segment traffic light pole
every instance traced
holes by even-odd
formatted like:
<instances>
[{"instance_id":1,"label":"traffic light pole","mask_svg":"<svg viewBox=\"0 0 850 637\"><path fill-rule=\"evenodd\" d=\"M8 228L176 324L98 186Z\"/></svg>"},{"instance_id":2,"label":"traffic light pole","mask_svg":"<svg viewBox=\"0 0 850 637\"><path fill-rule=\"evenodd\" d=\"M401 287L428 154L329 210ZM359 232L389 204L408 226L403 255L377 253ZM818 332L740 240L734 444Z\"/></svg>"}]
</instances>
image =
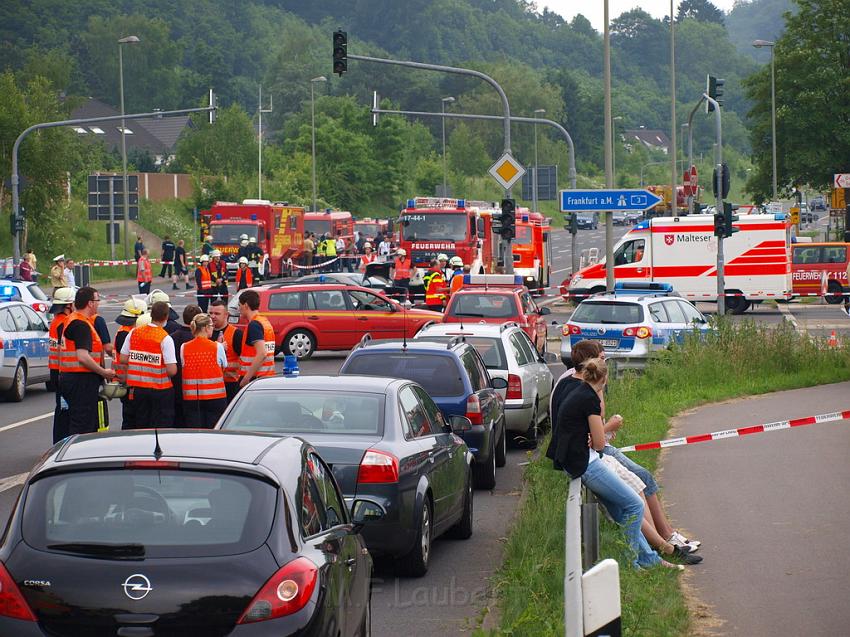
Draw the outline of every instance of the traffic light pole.
<instances>
[{"instance_id":1,"label":"traffic light pole","mask_svg":"<svg viewBox=\"0 0 850 637\"><path fill-rule=\"evenodd\" d=\"M688 162L687 166L689 170L693 165L693 117L703 102L705 98L701 97L700 99L691 111L689 115L687 124L688 128ZM688 210L688 214L694 214L694 202L695 194L689 195L687 200Z\"/></svg>"},{"instance_id":2,"label":"traffic light pole","mask_svg":"<svg viewBox=\"0 0 850 637\"><path fill-rule=\"evenodd\" d=\"M723 213L723 169L722 146L722 124L720 106L717 101L706 94L702 94L704 99L714 106L716 131L715 154L716 167L715 172L715 197L716 213ZM717 236L717 295L718 315L722 316L725 312L725 294L723 236Z\"/></svg>"},{"instance_id":3,"label":"traffic light pole","mask_svg":"<svg viewBox=\"0 0 850 637\"><path fill-rule=\"evenodd\" d=\"M22 141L32 132L37 130L67 126L74 126L111 121L118 121L170 116L204 112L214 112L218 106L213 106L167 111L163 111L92 118L66 120L36 124L26 129L18 136L13 145L11 178L12 190L12 216L16 221L20 219L20 203L18 161L19 148ZM21 231L17 231L13 237L13 260L15 267L19 263L21 254L20 237Z\"/></svg>"}]
</instances>

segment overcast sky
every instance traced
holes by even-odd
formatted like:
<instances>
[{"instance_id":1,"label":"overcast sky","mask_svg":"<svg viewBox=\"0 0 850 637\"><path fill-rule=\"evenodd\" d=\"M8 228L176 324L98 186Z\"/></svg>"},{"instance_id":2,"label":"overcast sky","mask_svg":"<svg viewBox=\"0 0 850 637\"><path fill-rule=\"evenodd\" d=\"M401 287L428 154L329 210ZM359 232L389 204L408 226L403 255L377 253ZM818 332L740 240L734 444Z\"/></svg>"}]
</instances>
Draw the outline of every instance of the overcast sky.
<instances>
[{"instance_id":1,"label":"overcast sky","mask_svg":"<svg viewBox=\"0 0 850 637\"><path fill-rule=\"evenodd\" d=\"M576 14L582 13L598 32L603 32L603 0L536 0L541 11L544 6L561 15L570 22ZM611 20L636 7L640 7L655 17L660 18L670 13L670 0L609 0L609 16ZM731 9L735 0L712 0L714 5L726 13ZM674 5L678 8L679 0L674 0Z\"/></svg>"}]
</instances>

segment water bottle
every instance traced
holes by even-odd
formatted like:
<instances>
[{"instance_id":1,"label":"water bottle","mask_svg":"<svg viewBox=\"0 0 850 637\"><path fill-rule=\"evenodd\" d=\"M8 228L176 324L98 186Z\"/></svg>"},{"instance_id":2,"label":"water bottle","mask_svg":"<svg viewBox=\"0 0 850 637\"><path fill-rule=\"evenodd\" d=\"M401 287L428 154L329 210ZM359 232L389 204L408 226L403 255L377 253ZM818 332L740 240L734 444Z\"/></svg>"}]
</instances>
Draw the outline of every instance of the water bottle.
<instances>
[{"instance_id":1,"label":"water bottle","mask_svg":"<svg viewBox=\"0 0 850 637\"><path fill-rule=\"evenodd\" d=\"M299 368L297 358L295 355L285 355L284 360L284 364L283 373L285 377L299 377Z\"/></svg>"}]
</instances>

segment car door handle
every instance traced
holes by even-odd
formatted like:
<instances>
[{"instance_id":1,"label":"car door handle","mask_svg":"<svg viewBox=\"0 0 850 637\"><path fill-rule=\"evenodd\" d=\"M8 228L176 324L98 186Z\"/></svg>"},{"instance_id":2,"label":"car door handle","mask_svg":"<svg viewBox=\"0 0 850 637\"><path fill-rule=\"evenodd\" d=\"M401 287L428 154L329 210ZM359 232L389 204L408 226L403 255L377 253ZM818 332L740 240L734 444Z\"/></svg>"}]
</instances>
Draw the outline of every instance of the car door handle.
<instances>
[{"instance_id":1,"label":"car door handle","mask_svg":"<svg viewBox=\"0 0 850 637\"><path fill-rule=\"evenodd\" d=\"M353 557L346 560L345 561L345 565L349 567L349 568L355 565L357 560L357 558Z\"/></svg>"},{"instance_id":2,"label":"car door handle","mask_svg":"<svg viewBox=\"0 0 850 637\"><path fill-rule=\"evenodd\" d=\"M310 315L306 317L309 320L318 320L319 318L319 316L315 315Z\"/></svg>"},{"instance_id":3,"label":"car door handle","mask_svg":"<svg viewBox=\"0 0 850 637\"><path fill-rule=\"evenodd\" d=\"M362 321L367 321L368 319L368 317L364 316L359 316L357 319L357 320Z\"/></svg>"}]
</instances>

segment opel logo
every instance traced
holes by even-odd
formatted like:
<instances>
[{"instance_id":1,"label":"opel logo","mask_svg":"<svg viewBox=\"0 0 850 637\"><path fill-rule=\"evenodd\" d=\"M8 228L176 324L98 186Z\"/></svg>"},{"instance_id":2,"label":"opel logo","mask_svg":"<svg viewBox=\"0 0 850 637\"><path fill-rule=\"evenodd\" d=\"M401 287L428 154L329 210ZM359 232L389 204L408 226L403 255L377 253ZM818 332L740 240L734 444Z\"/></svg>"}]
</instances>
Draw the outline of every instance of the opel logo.
<instances>
[{"instance_id":1,"label":"opel logo","mask_svg":"<svg viewBox=\"0 0 850 637\"><path fill-rule=\"evenodd\" d=\"M598 330L597 330L599 335L605 335L606 331L607 331L606 328L598 328Z\"/></svg>"},{"instance_id":2,"label":"opel logo","mask_svg":"<svg viewBox=\"0 0 850 637\"><path fill-rule=\"evenodd\" d=\"M129 576L122 585L125 593L131 600L137 601L145 598L152 589L149 579L145 576L141 574L134 574Z\"/></svg>"}]
</instances>

